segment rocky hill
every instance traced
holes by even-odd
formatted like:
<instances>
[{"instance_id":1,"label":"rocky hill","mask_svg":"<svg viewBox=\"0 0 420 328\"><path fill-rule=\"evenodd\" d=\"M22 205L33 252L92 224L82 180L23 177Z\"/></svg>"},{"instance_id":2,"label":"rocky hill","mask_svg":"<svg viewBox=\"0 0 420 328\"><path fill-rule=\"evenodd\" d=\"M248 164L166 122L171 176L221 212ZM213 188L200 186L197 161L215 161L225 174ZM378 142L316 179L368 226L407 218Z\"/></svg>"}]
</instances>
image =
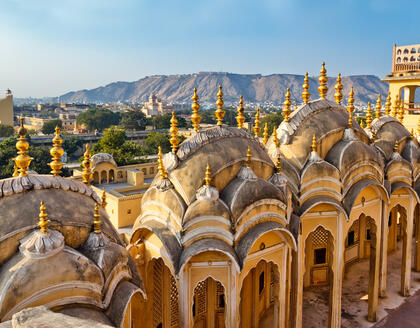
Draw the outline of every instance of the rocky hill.
<instances>
[{"instance_id":1,"label":"rocky hill","mask_svg":"<svg viewBox=\"0 0 420 328\"><path fill-rule=\"evenodd\" d=\"M304 75L274 74L265 76L258 74L240 74L209 72L201 72L195 74L173 75L164 75L148 76L134 82L117 82L93 89L66 93L60 97L62 103L90 103L145 102L151 93L154 93L163 100L174 103L190 102L193 88L197 88L201 103L215 102L218 85L222 83L225 103L238 101L240 95L243 95L246 102L261 103L271 102L277 104L283 101L287 87L291 87L292 100L300 102ZM388 85L377 77L372 75L356 75L343 77L342 82L344 86L343 93L346 98L352 85L354 87L356 103L365 103L369 101L375 101L379 92L386 97ZM318 98L318 84L317 77L310 77L310 91L314 97ZM329 77L327 98L333 99L335 81L336 77Z\"/></svg>"}]
</instances>

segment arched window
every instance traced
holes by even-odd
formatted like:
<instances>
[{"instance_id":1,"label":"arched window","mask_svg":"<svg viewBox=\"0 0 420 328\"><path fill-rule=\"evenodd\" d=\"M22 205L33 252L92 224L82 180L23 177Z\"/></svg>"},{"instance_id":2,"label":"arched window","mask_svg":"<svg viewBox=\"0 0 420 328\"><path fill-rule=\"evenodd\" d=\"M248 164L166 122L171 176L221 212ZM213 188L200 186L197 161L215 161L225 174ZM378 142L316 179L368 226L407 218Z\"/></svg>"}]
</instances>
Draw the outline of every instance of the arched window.
<instances>
[{"instance_id":1,"label":"arched window","mask_svg":"<svg viewBox=\"0 0 420 328\"><path fill-rule=\"evenodd\" d=\"M420 48L418 48L418 53L420 53Z\"/></svg>"},{"instance_id":2,"label":"arched window","mask_svg":"<svg viewBox=\"0 0 420 328\"><path fill-rule=\"evenodd\" d=\"M401 63L401 57L397 57L397 63Z\"/></svg>"},{"instance_id":3,"label":"arched window","mask_svg":"<svg viewBox=\"0 0 420 328\"><path fill-rule=\"evenodd\" d=\"M420 54L417 59L417 61L420 61Z\"/></svg>"},{"instance_id":4,"label":"arched window","mask_svg":"<svg viewBox=\"0 0 420 328\"><path fill-rule=\"evenodd\" d=\"M416 53L416 49L414 47L411 49L411 53Z\"/></svg>"},{"instance_id":5,"label":"arched window","mask_svg":"<svg viewBox=\"0 0 420 328\"><path fill-rule=\"evenodd\" d=\"M408 54L409 52L410 51L406 48L405 50L404 48L404 54Z\"/></svg>"},{"instance_id":6,"label":"arched window","mask_svg":"<svg viewBox=\"0 0 420 328\"><path fill-rule=\"evenodd\" d=\"M401 49L400 48L397 52L397 55L401 55L402 53ZM419 50L420 50L420 49L419 48Z\"/></svg>"},{"instance_id":7,"label":"arched window","mask_svg":"<svg viewBox=\"0 0 420 328\"><path fill-rule=\"evenodd\" d=\"M403 62L408 62L408 57L404 57Z\"/></svg>"},{"instance_id":8,"label":"arched window","mask_svg":"<svg viewBox=\"0 0 420 328\"><path fill-rule=\"evenodd\" d=\"M415 57L413 56L411 56L410 60L411 62L415 61Z\"/></svg>"}]
</instances>

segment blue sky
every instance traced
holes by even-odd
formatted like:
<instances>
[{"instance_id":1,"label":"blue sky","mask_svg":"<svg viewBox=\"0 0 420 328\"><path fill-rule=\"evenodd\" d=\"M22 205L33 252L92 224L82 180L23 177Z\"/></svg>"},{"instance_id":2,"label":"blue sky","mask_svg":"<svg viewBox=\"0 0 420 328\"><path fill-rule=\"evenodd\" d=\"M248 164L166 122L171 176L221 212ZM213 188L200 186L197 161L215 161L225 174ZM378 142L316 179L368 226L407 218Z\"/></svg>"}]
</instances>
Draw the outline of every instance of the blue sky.
<instances>
[{"instance_id":1,"label":"blue sky","mask_svg":"<svg viewBox=\"0 0 420 328\"><path fill-rule=\"evenodd\" d=\"M302 74L306 71L313 75L318 74L321 62L325 60L329 75L344 74L374 74L382 77L391 70L393 43L401 44L420 43L420 28L418 24L420 8L420 1L409 1L406 6L400 5L400 1L380 0L187 0L36 0L0 0L0 92L9 87L17 97L29 97L56 96L69 91L95 87L116 81L134 81L148 75L161 74L178 74L202 71L225 71L237 73L291 73Z\"/></svg>"}]
</instances>

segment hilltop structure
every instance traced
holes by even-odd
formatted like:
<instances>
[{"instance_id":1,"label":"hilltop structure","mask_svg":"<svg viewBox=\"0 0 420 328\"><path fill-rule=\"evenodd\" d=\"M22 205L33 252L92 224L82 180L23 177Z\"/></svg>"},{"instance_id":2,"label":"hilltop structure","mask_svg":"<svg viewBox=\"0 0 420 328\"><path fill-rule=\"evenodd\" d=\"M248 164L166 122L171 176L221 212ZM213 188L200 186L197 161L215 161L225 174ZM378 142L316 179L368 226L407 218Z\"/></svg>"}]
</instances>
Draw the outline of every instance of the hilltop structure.
<instances>
[{"instance_id":1,"label":"hilltop structure","mask_svg":"<svg viewBox=\"0 0 420 328\"><path fill-rule=\"evenodd\" d=\"M147 117L151 117L168 113L172 112L174 109L173 105L169 104L166 103L160 100L157 96L152 93L149 98L149 101L145 103L141 110L146 116Z\"/></svg>"},{"instance_id":2,"label":"hilltop structure","mask_svg":"<svg viewBox=\"0 0 420 328\"><path fill-rule=\"evenodd\" d=\"M368 297L361 310L372 323L379 319L378 306L391 288L387 283L388 254L398 246L402 248L399 292L405 297L410 294L413 251L415 271L420 271L420 216L419 203L420 181L419 142L391 113L386 103L384 113L379 95L374 116L368 112L367 127L363 129L354 118L354 91L350 92L346 107L342 106L341 75L336 80L334 102L326 99L328 81L323 63L319 80L319 99L310 100L309 78L305 78L302 95L303 104L292 111L289 88L286 93L283 112L284 120L270 135L260 127L259 112L255 120L254 135L243 129L244 115L243 100L239 102L236 128L223 125L224 107L222 86L217 94L216 126L204 128L200 125L199 98L194 90L192 122L195 132L179 145L176 116L172 115L170 133L171 151L164 156L159 148L157 174L141 200L141 210L126 245L119 237L102 208L107 206L106 197L100 199L89 185L93 178L92 162L106 174L98 173L98 178L115 179L116 168L110 157L103 154L94 160L86 150L81 175L83 183L60 177L62 148L58 127L52 150L51 175L26 175L31 159L26 153L28 148L23 125L17 142L16 176L0 182L0 249L7 250L0 255L0 296L0 318L7 321L18 311L34 305L45 305L55 311L78 316L87 312L92 320L122 327L172 328L177 327L303 327L305 292L315 286L326 285L329 291L327 327L341 327L343 311L350 311L341 304L351 293L343 293L343 284L348 277L344 274L357 262L365 261L369 274L362 277ZM37 205L41 200L49 210L50 224L43 204L38 217ZM317 304L312 304L312 311L318 311Z\"/></svg>"},{"instance_id":3,"label":"hilltop structure","mask_svg":"<svg viewBox=\"0 0 420 328\"><path fill-rule=\"evenodd\" d=\"M13 126L14 124L14 118L13 101L13 97L12 93L9 88L8 90L7 88L4 98L0 98L0 124L3 124Z\"/></svg>"}]
</instances>

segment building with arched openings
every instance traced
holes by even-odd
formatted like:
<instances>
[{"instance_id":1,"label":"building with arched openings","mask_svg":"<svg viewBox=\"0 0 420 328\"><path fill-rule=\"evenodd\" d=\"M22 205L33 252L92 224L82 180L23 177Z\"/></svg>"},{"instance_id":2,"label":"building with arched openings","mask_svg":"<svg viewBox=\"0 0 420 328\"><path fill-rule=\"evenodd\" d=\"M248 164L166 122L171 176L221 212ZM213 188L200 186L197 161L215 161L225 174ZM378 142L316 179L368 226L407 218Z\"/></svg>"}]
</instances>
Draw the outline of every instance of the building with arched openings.
<instances>
[{"instance_id":1,"label":"building with arched openings","mask_svg":"<svg viewBox=\"0 0 420 328\"><path fill-rule=\"evenodd\" d=\"M399 248L398 291L405 297L410 295L413 269L420 272L419 171L419 142L385 106L385 115L379 102L375 119L369 120L367 128L362 128L353 117L354 92L350 92L347 107L342 106L341 79L337 78L335 102L326 99L328 78L323 64L319 81L320 99L310 100L308 80L304 80L301 106L291 112L290 91L286 93L283 112L284 120L269 137L267 129L261 130L259 118L255 120L254 135L243 129L244 117L243 101L238 104L237 127L224 126L223 94L220 86L216 106L217 126L200 128L198 97L194 91L192 120L195 132L179 145L176 115L171 118L171 152L163 155L159 150L158 173L141 200L141 210L126 245L118 236L101 209L104 228L98 232L97 217L90 212L95 202L105 205L88 185L92 178L89 151L85 153L82 175L84 184L57 176L60 164L57 156L51 164L55 176L33 175L1 180L0 215L2 222L25 223L24 227L6 224L7 230L0 231L0 244L7 252L1 263L0 279L9 279L6 271L28 252L26 235L39 235L36 214L31 203L43 199L51 207L50 230L62 235L61 244L72 256L87 257L85 268L97 273L85 284L85 275L73 276L67 290L57 289L52 305L47 298L38 298L36 305L46 305L56 311L71 304L76 308L88 308L94 320L105 319L119 327L171 328L176 327L304 327L305 311L320 311L317 302L304 309L308 290L321 286L327 291L324 327L341 327L348 302L353 302L352 293L342 291L350 270L361 262L366 272L358 282L367 296L360 311L372 323L379 319L378 307L392 291L387 276L390 272L387 259ZM11 296L0 305L7 305L7 312L0 308L0 320L8 320L13 313L35 304L22 302L16 307L12 296L27 292L25 286L0 282L1 293ZM16 146L23 152L15 160L21 174L29 165L23 136ZM98 233L105 233L112 246L114 256L98 256L96 252L109 244L96 243ZM51 270L42 278L47 287L68 277L61 270ZM83 295L77 286L91 287L93 282L97 293ZM19 202L18 221L9 215ZM52 154L60 154L57 136ZM74 260L68 265L69 275L76 269ZM111 269L125 263L121 274ZM22 278L29 279L32 272L22 271ZM57 267L59 262L52 256L49 261ZM104 284L96 282L97 277L105 277ZM117 289L128 282L131 289ZM115 282L107 282L111 274Z\"/></svg>"}]
</instances>

